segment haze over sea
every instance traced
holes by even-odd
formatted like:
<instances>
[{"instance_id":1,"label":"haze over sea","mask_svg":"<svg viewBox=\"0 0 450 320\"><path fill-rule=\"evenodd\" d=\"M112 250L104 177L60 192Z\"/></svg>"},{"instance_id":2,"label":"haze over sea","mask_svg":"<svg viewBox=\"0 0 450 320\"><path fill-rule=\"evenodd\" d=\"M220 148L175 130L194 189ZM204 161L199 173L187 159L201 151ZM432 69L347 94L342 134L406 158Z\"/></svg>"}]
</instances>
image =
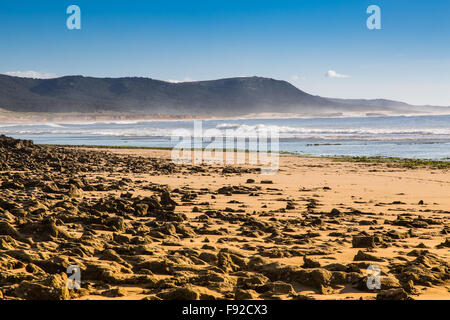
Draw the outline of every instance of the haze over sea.
<instances>
[{"instance_id":1,"label":"haze over sea","mask_svg":"<svg viewBox=\"0 0 450 320\"><path fill-rule=\"evenodd\" d=\"M232 128L237 135L245 136L252 132L256 132L270 128L278 128L280 136L280 151L290 152L302 155L325 156L377 156L430 159L450 159L450 115L434 115L428 116L353 117L320 118L262 119L206 120L201 122L204 130L214 128L223 132ZM16 138L33 140L36 144L90 145L148 147L173 147L176 143L171 140L173 130L182 128L193 132L194 126L193 121L121 121L117 122L73 123L12 124L0 123L0 133Z\"/></svg>"}]
</instances>

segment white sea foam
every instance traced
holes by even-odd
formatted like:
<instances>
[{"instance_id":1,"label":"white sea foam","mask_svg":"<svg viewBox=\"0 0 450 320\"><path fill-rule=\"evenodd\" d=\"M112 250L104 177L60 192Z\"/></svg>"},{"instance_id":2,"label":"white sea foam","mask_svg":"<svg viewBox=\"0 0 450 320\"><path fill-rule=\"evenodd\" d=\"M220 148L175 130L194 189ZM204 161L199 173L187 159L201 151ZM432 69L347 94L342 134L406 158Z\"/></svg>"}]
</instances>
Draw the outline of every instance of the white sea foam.
<instances>
[{"instance_id":1,"label":"white sea foam","mask_svg":"<svg viewBox=\"0 0 450 320\"><path fill-rule=\"evenodd\" d=\"M413 128L369 128L365 127L355 128L327 128L323 127L319 128L311 127L296 127L288 126L266 125L262 124L252 125L242 124L224 123L216 126L217 129L223 130L227 130L231 129L235 131L244 133L253 132L276 130L280 133L290 134L313 135L389 135L450 135L450 128L419 128L421 129Z\"/></svg>"},{"instance_id":2,"label":"white sea foam","mask_svg":"<svg viewBox=\"0 0 450 320\"><path fill-rule=\"evenodd\" d=\"M394 117L379 119L374 118L356 119L345 118L325 119L288 119L221 121L215 120L203 121L203 130L216 129L224 135L243 136L276 130L282 139L309 139L313 138L324 139L343 139L390 140L397 139L401 140L418 139L450 139L450 117L435 117L429 118ZM116 121L75 124L63 123L0 124L0 133L12 135L58 135L114 137L170 137L175 134L173 130L181 128L190 135L193 131L193 121L184 120L179 122L169 121Z\"/></svg>"},{"instance_id":3,"label":"white sea foam","mask_svg":"<svg viewBox=\"0 0 450 320\"><path fill-rule=\"evenodd\" d=\"M234 119L220 120L216 119L202 121L204 135L209 128L223 136L230 135L237 137L249 137L266 132L270 136L270 130L276 130L280 139L280 150L302 154L319 155L382 156L446 159L450 157L450 116L425 116L421 117L407 116L393 117L337 118ZM0 124L0 133L23 139L33 139L35 143L56 144L128 146L172 147L171 136L181 134L189 136L194 132L194 120L164 121L142 121L100 121L89 123L66 123Z\"/></svg>"}]
</instances>

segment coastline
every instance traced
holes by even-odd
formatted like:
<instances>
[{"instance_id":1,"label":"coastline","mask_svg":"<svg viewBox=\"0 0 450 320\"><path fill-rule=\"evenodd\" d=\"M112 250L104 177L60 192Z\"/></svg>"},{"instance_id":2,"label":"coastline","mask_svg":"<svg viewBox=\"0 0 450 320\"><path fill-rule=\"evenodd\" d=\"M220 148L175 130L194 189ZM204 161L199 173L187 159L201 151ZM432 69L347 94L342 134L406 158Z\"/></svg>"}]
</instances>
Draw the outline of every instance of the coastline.
<instances>
[{"instance_id":1,"label":"coastline","mask_svg":"<svg viewBox=\"0 0 450 320\"><path fill-rule=\"evenodd\" d=\"M269 113L251 114L236 116L216 116L194 115L175 115L153 114L143 114L110 112L88 113L72 113L16 112L0 109L0 124L44 124L48 123L75 124L115 123L124 123L185 121L202 120L206 121L215 120L219 121L234 120L256 120L279 119L289 119L293 118L304 119L350 118L363 118L392 117L436 116L441 116L450 115L448 112L441 113L437 112L429 113L419 113L415 112L403 113L398 113L382 111L378 112L348 112L308 114L296 113Z\"/></svg>"},{"instance_id":2,"label":"coastline","mask_svg":"<svg viewBox=\"0 0 450 320\"><path fill-rule=\"evenodd\" d=\"M310 159L324 159L334 161L360 163L386 164L393 165L400 167L411 168L423 168L450 169L450 159L439 160L427 159L405 158L381 156L368 157L352 156L322 156L308 155L285 151L278 152L280 157L294 157ZM72 148L110 150L118 149L131 150L159 150L164 151L171 150L174 148L168 147L152 147L130 146L119 146L97 145L67 145L43 144L43 146ZM235 150L232 152L243 152L248 153L251 151L245 150ZM197 149L192 148L187 150L193 151ZM227 151L225 148L223 151Z\"/></svg>"}]
</instances>

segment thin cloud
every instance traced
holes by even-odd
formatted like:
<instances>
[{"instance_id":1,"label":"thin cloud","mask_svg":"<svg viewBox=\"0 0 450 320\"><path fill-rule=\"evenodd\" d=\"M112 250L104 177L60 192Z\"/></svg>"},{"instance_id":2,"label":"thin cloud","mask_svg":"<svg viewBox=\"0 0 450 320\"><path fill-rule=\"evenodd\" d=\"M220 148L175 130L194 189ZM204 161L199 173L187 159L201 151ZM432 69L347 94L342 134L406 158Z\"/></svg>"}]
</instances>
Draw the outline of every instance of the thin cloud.
<instances>
[{"instance_id":1,"label":"thin cloud","mask_svg":"<svg viewBox=\"0 0 450 320\"><path fill-rule=\"evenodd\" d=\"M340 74L333 70L328 70L328 71L325 76L329 78L349 78L350 76L344 74Z\"/></svg>"},{"instance_id":2,"label":"thin cloud","mask_svg":"<svg viewBox=\"0 0 450 320\"><path fill-rule=\"evenodd\" d=\"M292 81L304 81L305 79L305 77L297 75L292 75L291 78Z\"/></svg>"},{"instance_id":3,"label":"thin cloud","mask_svg":"<svg viewBox=\"0 0 450 320\"><path fill-rule=\"evenodd\" d=\"M19 71L5 72L4 74L6 75L24 78L47 79L55 78L58 76L57 75L50 73L42 73L35 71L30 71L32 70L28 71Z\"/></svg>"},{"instance_id":4,"label":"thin cloud","mask_svg":"<svg viewBox=\"0 0 450 320\"><path fill-rule=\"evenodd\" d=\"M190 79L192 78L186 77L188 78L184 78L184 80L173 80L171 79L167 80L167 82L174 83L192 82L196 80Z\"/></svg>"}]
</instances>

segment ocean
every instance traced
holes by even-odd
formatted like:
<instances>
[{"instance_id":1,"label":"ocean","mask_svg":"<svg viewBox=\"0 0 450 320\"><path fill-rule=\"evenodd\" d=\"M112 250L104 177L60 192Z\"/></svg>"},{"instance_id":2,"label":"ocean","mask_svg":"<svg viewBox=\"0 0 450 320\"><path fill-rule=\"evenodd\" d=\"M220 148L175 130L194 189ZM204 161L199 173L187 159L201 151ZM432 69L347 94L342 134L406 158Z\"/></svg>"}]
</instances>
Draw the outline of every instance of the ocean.
<instances>
[{"instance_id":1,"label":"ocean","mask_svg":"<svg viewBox=\"0 0 450 320\"><path fill-rule=\"evenodd\" d=\"M289 152L301 155L322 156L376 156L446 160L450 160L450 115L425 116L353 117L317 118L264 119L202 120L203 129L215 129L221 132L232 130L238 136L274 128L278 130L280 138L279 143L280 151ZM0 133L16 138L33 140L37 144L80 145L129 146L138 147L162 147L171 148L177 143L171 140L175 129L183 129L187 132L194 132L194 121L127 121L84 123L50 123L20 124L0 123Z\"/></svg>"}]
</instances>

